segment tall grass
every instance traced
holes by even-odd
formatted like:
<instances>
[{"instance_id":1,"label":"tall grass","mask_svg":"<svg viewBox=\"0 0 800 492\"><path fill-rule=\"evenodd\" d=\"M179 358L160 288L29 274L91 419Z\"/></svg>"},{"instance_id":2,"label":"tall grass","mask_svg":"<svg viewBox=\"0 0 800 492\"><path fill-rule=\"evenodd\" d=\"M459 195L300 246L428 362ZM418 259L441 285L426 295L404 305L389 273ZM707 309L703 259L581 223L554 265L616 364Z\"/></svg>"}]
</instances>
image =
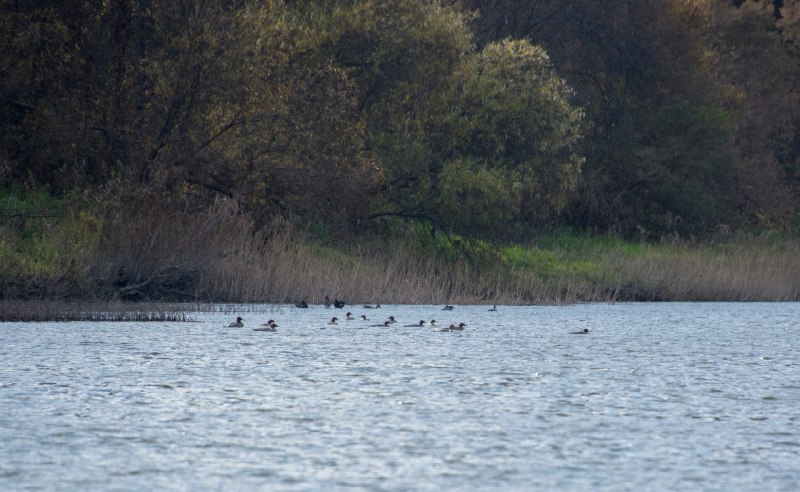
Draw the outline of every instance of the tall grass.
<instances>
[{"instance_id":1,"label":"tall grass","mask_svg":"<svg viewBox=\"0 0 800 492\"><path fill-rule=\"evenodd\" d=\"M629 243L609 238L580 238L567 243L545 242L542 247L511 247L496 251L498 257L474 262L464 257L451 258L434 255L421 255L400 237L390 240L367 239L367 245L319 246L304 232L292 227L265 238L261 248L237 248L249 254L232 256L214 265L212 278L227 280L217 283L219 297L232 293L239 298L291 302L301 299L319 303L326 296L357 302L412 303L462 303L545 304L588 301L661 301L680 300L703 301L777 301L800 300L800 245L792 241L742 240L724 245L686 245ZM510 258L514 249L518 251L516 259ZM204 289L212 291L210 282Z\"/></svg>"},{"instance_id":2,"label":"tall grass","mask_svg":"<svg viewBox=\"0 0 800 492\"><path fill-rule=\"evenodd\" d=\"M496 272L484 272L464 261L449 262L433 257L421 257L406 248L400 240L382 242L375 238L367 238L368 245L341 244L337 247L317 244L304 230L289 226L269 236L258 238L258 247L247 247L243 244L237 247L237 255L226 256L204 271L199 282L200 289L216 298L230 296L240 299L280 302L295 302L301 299L311 303L321 303L326 296L351 302L403 303L476 302L503 283Z\"/></svg>"},{"instance_id":3,"label":"tall grass","mask_svg":"<svg viewBox=\"0 0 800 492\"><path fill-rule=\"evenodd\" d=\"M509 264L524 275L538 274L553 291L558 286L566 299L587 300L662 301L800 301L800 244L796 240L744 237L717 244L671 244L633 243L607 237L585 237L570 235L551 235L541 241L539 246L523 249L523 253L516 252Z\"/></svg>"},{"instance_id":4,"label":"tall grass","mask_svg":"<svg viewBox=\"0 0 800 492\"><path fill-rule=\"evenodd\" d=\"M37 262L34 249L21 261L23 250L5 242L8 262L0 267L0 298L59 298L59 292L78 292L78 298L126 301L164 300L209 303L293 303L300 300L320 304L327 295L350 303L549 304L566 302L647 300L770 301L800 300L800 243L795 240L740 238L719 244L659 244L626 242L615 238L569 234L547 234L530 244L494 248L483 242L468 247L413 229L394 228L391 235L364 234L339 242L295 222L279 220L259 229L229 201L223 201L203 213L165 212L171 208L159 204L113 214L116 220L99 223L98 215L77 214L47 228L55 243L47 243L47 261Z\"/></svg>"},{"instance_id":5,"label":"tall grass","mask_svg":"<svg viewBox=\"0 0 800 492\"><path fill-rule=\"evenodd\" d=\"M746 240L726 247L704 246L684 247L674 246L658 248L654 247L634 256L620 255L608 258L609 264L619 272L619 277L624 284L637 287L643 292L648 292L658 299L671 300L714 301L732 300L745 301L791 301L800 300L800 246L795 242L754 241Z\"/></svg>"}]
</instances>

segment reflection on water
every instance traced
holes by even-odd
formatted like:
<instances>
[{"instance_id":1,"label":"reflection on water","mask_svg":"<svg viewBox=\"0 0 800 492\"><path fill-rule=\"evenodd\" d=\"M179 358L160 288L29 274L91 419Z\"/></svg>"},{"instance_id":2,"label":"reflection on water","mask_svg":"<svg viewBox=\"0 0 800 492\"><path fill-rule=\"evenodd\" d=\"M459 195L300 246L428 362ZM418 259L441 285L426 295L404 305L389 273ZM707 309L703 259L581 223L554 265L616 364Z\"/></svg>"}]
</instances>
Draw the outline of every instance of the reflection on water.
<instances>
[{"instance_id":1,"label":"reflection on water","mask_svg":"<svg viewBox=\"0 0 800 492\"><path fill-rule=\"evenodd\" d=\"M228 328L230 315L202 314L196 323L4 323L0 332L0 490L140 489L417 490L643 489L800 490L800 304L676 304L601 304L543 307L459 306L443 313L440 306L385 306L380 310L352 309L355 318L365 313L372 319L326 323L341 310L274 306L264 313L246 312L244 328ZM397 326L435 318L440 326L465 321L465 331L438 333L429 328ZM252 331L270 317L279 322L277 333ZM390 328L369 327L391 315L399 321Z\"/></svg>"}]
</instances>

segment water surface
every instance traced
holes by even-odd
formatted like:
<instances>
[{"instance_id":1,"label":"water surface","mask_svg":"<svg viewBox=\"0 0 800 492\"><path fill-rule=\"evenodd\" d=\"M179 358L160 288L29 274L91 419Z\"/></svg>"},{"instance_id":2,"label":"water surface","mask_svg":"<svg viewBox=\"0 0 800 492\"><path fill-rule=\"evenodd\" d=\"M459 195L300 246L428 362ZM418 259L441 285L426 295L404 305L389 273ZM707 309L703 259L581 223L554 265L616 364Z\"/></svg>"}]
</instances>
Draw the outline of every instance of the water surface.
<instances>
[{"instance_id":1,"label":"water surface","mask_svg":"<svg viewBox=\"0 0 800 492\"><path fill-rule=\"evenodd\" d=\"M800 303L667 303L663 304L596 304L547 307L518 307L456 306L452 312L437 306L385 306L381 309L263 306L264 312L243 312L245 328L226 327L237 314L199 314L195 323L0 323L0 490L529 490L800 490ZM402 325L434 318L441 324L466 322L464 332L441 333ZM327 325L330 316L342 318L347 310L372 319ZM276 334L251 330L271 317L280 325ZM400 321L390 328L370 327L391 314ZM589 335L571 334L589 328Z\"/></svg>"}]
</instances>

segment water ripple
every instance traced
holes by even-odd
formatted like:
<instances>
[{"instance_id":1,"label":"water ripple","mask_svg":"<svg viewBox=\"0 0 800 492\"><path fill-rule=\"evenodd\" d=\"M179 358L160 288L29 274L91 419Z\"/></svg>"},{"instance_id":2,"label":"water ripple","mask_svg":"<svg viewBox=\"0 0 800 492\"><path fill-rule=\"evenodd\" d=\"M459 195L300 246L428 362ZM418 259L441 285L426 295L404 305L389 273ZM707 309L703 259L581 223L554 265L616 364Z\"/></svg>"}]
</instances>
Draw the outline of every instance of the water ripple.
<instances>
[{"instance_id":1,"label":"water ripple","mask_svg":"<svg viewBox=\"0 0 800 492\"><path fill-rule=\"evenodd\" d=\"M800 346L785 341L797 335L800 304L601 304L537 307L500 307L492 314L482 306L458 306L441 324L466 320L469 328L456 334L413 328L372 328L354 321L333 328L325 325L333 310L283 308L270 314L281 317L279 332L269 334L226 328L229 315L204 314L198 323L7 323L0 326L0 457L0 490L256 489L303 490L531 490L683 490L798 490L800 447L796 426L800 416ZM406 323L443 316L439 306L384 306L383 311ZM574 336L569 332L589 327L589 335Z\"/></svg>"}]
</instances>

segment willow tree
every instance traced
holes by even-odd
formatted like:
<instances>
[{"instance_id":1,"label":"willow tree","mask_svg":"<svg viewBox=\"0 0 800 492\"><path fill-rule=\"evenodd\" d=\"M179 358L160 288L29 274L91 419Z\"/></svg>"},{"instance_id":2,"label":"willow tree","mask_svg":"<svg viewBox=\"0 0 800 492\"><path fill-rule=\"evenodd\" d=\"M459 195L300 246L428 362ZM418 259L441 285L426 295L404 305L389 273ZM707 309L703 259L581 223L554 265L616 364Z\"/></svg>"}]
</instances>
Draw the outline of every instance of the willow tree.
<instances>
[{"instance_id":1,"label":"willow tree","mask_svg":"<svg viewBox=\"0 0 800 492\"><path fill-rule=\"evenodd\" d=\"M506 40L490 44L466 59L455 73L449 101L453 110L447 117L443 146L446 150L441 175L441 191L433 200L440 213L461 230L485 230L503 233L518 225L539 225L548 220L566 204L566 193L574 187L580 175L582 160L575 151L580 135L581 110L571 105L572 90L556 72L544 50L523 40Z\"/></svg>"}]
</instances>

